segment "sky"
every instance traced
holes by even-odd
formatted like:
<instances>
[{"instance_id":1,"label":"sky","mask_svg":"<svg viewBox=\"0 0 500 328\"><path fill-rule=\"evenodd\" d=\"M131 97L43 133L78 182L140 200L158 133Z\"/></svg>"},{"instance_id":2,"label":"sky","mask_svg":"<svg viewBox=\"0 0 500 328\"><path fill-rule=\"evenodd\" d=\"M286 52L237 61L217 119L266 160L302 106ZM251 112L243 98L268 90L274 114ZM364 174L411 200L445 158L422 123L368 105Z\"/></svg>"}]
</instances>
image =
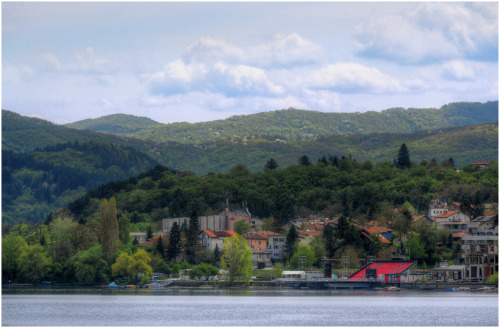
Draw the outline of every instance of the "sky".
<instances>
[{"instance_id":1,"label":"sky","mask_svg":"<svg viewBox=\"0 0 500 328\"><path fill-rule=\"evenodd\" d=\"M27 116L37 117L61 124L118 113L148 117L161 123L210 121L239 115L293 108L327 112L355 112L378 111L390 108L438 108L448 103L462 101L484 102L498 99L498 2L150 2L2 2L2 108Z\"/></svg>"}]
</instances>

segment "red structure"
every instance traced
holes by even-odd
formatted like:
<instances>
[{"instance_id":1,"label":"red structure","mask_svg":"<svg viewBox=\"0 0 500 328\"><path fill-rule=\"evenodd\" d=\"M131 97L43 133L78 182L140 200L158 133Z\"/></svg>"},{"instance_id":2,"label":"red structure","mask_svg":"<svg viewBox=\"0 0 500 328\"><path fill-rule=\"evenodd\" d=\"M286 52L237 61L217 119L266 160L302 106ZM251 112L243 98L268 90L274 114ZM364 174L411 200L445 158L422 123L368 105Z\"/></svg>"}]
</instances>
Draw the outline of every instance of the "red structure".
<instances>
[{"instance_id":1,"label":"red structure","mask_svg":"<svg viewBox=\"0 0 500 328\"><path fill-rule=\"evenodd\" d=\"M352 275L349 279L351 281L368 281L370 277L380 281L381 275L384 275L384 282L401 282L399 275L405 273L412 267L417 264L415 261L376 261L365 266L361 269ZM398 281L393 281L396 276ZM374 272L375 273L374 277L373 276ZM391 280L391 275L393 277Z\"/></svg>"}]
</instances>

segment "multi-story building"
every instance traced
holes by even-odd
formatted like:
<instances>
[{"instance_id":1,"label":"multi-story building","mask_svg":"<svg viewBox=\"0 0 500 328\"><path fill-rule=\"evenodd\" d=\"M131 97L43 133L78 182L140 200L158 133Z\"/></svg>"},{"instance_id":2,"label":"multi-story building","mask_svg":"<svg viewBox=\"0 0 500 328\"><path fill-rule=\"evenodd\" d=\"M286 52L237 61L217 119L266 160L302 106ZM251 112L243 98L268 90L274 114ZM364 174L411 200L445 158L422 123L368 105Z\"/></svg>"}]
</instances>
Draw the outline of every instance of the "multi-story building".
<instances>
[{"instance_id":1,"label":"multi-story building","mask_svg":"<svg viewBox=\"0 0 500 328\"><path fill-rule=\"evenodd\" d=\"M250 227L251 223L251 215L247 209L237 210L231 210L227 209L218 215L200 216L198 219L200 230L220 231L229 230L234 230L234 224L238 221L245 221ZM162 232L170 232L170 231L175 221L180 227L184 224L189 227L189 217L181 217L179 218L166 218L162 220Z\"/></svg>"},{"instance_id":2,"label":"multi-story building","mask_svg":"<svg viewBox=\"0 0 500 328\"><path fill-rule=\"evenodd\" d=\"M464 258L465 270L465 280L471 280L484 281L491 275L498 272L498 233L481 233L471 235L465 235L461 237L462 245L462 257Z\"/></svg>"}]
</instances>

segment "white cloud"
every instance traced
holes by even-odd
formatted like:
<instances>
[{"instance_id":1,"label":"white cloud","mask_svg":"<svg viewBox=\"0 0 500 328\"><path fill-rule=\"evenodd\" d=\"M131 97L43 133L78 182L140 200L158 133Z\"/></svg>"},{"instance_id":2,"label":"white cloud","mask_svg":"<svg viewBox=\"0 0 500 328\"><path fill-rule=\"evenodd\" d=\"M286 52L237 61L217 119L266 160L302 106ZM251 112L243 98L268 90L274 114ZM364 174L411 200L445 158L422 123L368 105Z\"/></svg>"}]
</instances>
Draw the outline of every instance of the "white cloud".
<instances>
[{"instance_id":1,"label":"white cloud","mask_svg":"<svg viewBox=\"0 0 500 328\"><path fill-rule=\"evenodd\" d=\"M198 62L211 63L221 61L232 63L239 63L243 61L244 55L243 49L228 43L222 40L211 38L213 37L202 37L187 47L187 48L182 56L183 60L190 63L194 61Z\"/></svg>"},{"instance_id":2,"label":"white cloud","mask_svg":"<svg viewBox=\"0 0 500 328\"><path fill-rule=\"evenodd\" d=\"M286 35L278 34L269 42L252 47L249 49L247 57L248 61L257 65L266 67L273 66L283 67L317 63L321 61L324 56L324 52L323 48L312 41L304 38L296 33Z\"/></svg>"},{"instance_id":3,"label":"white cloud","mask_svg":"<svg viewBox=\"0 0 500 328\"><path fill-rule=\"evenodd\" d=\"M34 71L30 67L23 65L19 66L15 66L8 64L2 64L2 79L3 83L18 83L24 81L33 77Z\"/></svg>"},{"instance_id":4,"label":"white cloud","mask_svg":"<svg viewBox=\"0 0 500 328\"><path fill-rule=\"evenodd\" d=\"M406 11L399 15L372 18L368 21L357 26L354 35L354 41L357 53L369 57L378 57L398 60L402 62L413 63L435 59L472 58L495 60L498 54L498 29L497 4L477 4L472 5L451 3L436 3L432 2L419 4L415 8Z\"/></svg>"},{"instance_id":5,"label":"white cloud","mask_svg":"<svg viewBox=\"0 0 500 328\"><path fill-rule=\"evenodd\" d=\"M393 93L406 92L406 89L399 80L381 72L376 67L369 67L355 63L339 63L328 65L320 69L313 71L306 79L306 85L314 88L323 89L336 90L346 92L386 93Z\"/></svg>"},{"instance_id":6,"label":"white cloud","mask_svg":"<svg viewBox=\"0 0 500 328\"><path fill-rule=\"evenodd\" d=\"M474 70L471 65L458 60L449 61L444 63L442 67L442 74L445 78L449 78L459 80L473 80L475 77Z\"/></svg>"}]
</instances>

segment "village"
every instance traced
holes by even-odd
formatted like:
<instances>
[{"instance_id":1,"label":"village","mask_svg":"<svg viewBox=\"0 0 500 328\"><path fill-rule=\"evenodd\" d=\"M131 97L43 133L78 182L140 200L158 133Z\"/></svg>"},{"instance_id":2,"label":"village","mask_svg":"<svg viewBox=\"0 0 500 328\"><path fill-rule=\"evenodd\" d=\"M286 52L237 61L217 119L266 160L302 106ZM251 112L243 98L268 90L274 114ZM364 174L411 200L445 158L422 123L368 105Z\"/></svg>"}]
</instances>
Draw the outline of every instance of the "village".
<instances>
[{"instance_id":1,"label":"village","mask_svg":"<svg viewBox=\"0 0 500 328\"><path fill-rule=\"evenodd\" d=\"M278 264L284 268L280 277L274 280L274 286L279 285L299 286L296 281L309 281L309 287L314 280L322 286L366 288L377 286L369 283L374 282L391 284L418 283L468 283L484 283L492 276L498 273L498 211L485 209L482 215L473 218L461 209L461 204L454 202L448 203L443 200L432 200L426 214L412 215L411 226L426 225L431 227L434 235L444 231L450 234L445 242L436 241L436 249L450 248L456 250L455 255L452 259L421 265L414 259L410 245L410 233L396 236L390 222L385 227L374 220L364 224L356 220L347 219L366 245L371 245L375 242L391 251L382 258L371 256L364 258L353 258L345 254L339 258L322 257L317 266L310 266L306 255L299 257L298 264L292 268L287 258L287 233L292 229L296 231L299 244L324 236L325 228L329 225L336 228L341 217L327 218L311 215L309 217L292 220L285 226L287 232L262 231L263 220L252 216L246 207L235 210L228 208L218 215L202 216L198 217L199 227L199 246L209 252L223 251L224 239L237 235L234 228L244 222L250 229L241 235L245 240L252 253L252 263L255 271L270 270ZM162 220L162 230L155 232L148 241L146 232L130 232L131 238L135 239L139 247L156 247L159 239L168 240L172 225L185 226L189 224L189 217L167 218ZM191 279L188 270L183 270L177 279ZM211 279L224 278L222 269L218 276ZM253 276L254 280L261 280L264 278ZM347 283L332 285L333 282Z\"/></svg>"}]
</instances>

